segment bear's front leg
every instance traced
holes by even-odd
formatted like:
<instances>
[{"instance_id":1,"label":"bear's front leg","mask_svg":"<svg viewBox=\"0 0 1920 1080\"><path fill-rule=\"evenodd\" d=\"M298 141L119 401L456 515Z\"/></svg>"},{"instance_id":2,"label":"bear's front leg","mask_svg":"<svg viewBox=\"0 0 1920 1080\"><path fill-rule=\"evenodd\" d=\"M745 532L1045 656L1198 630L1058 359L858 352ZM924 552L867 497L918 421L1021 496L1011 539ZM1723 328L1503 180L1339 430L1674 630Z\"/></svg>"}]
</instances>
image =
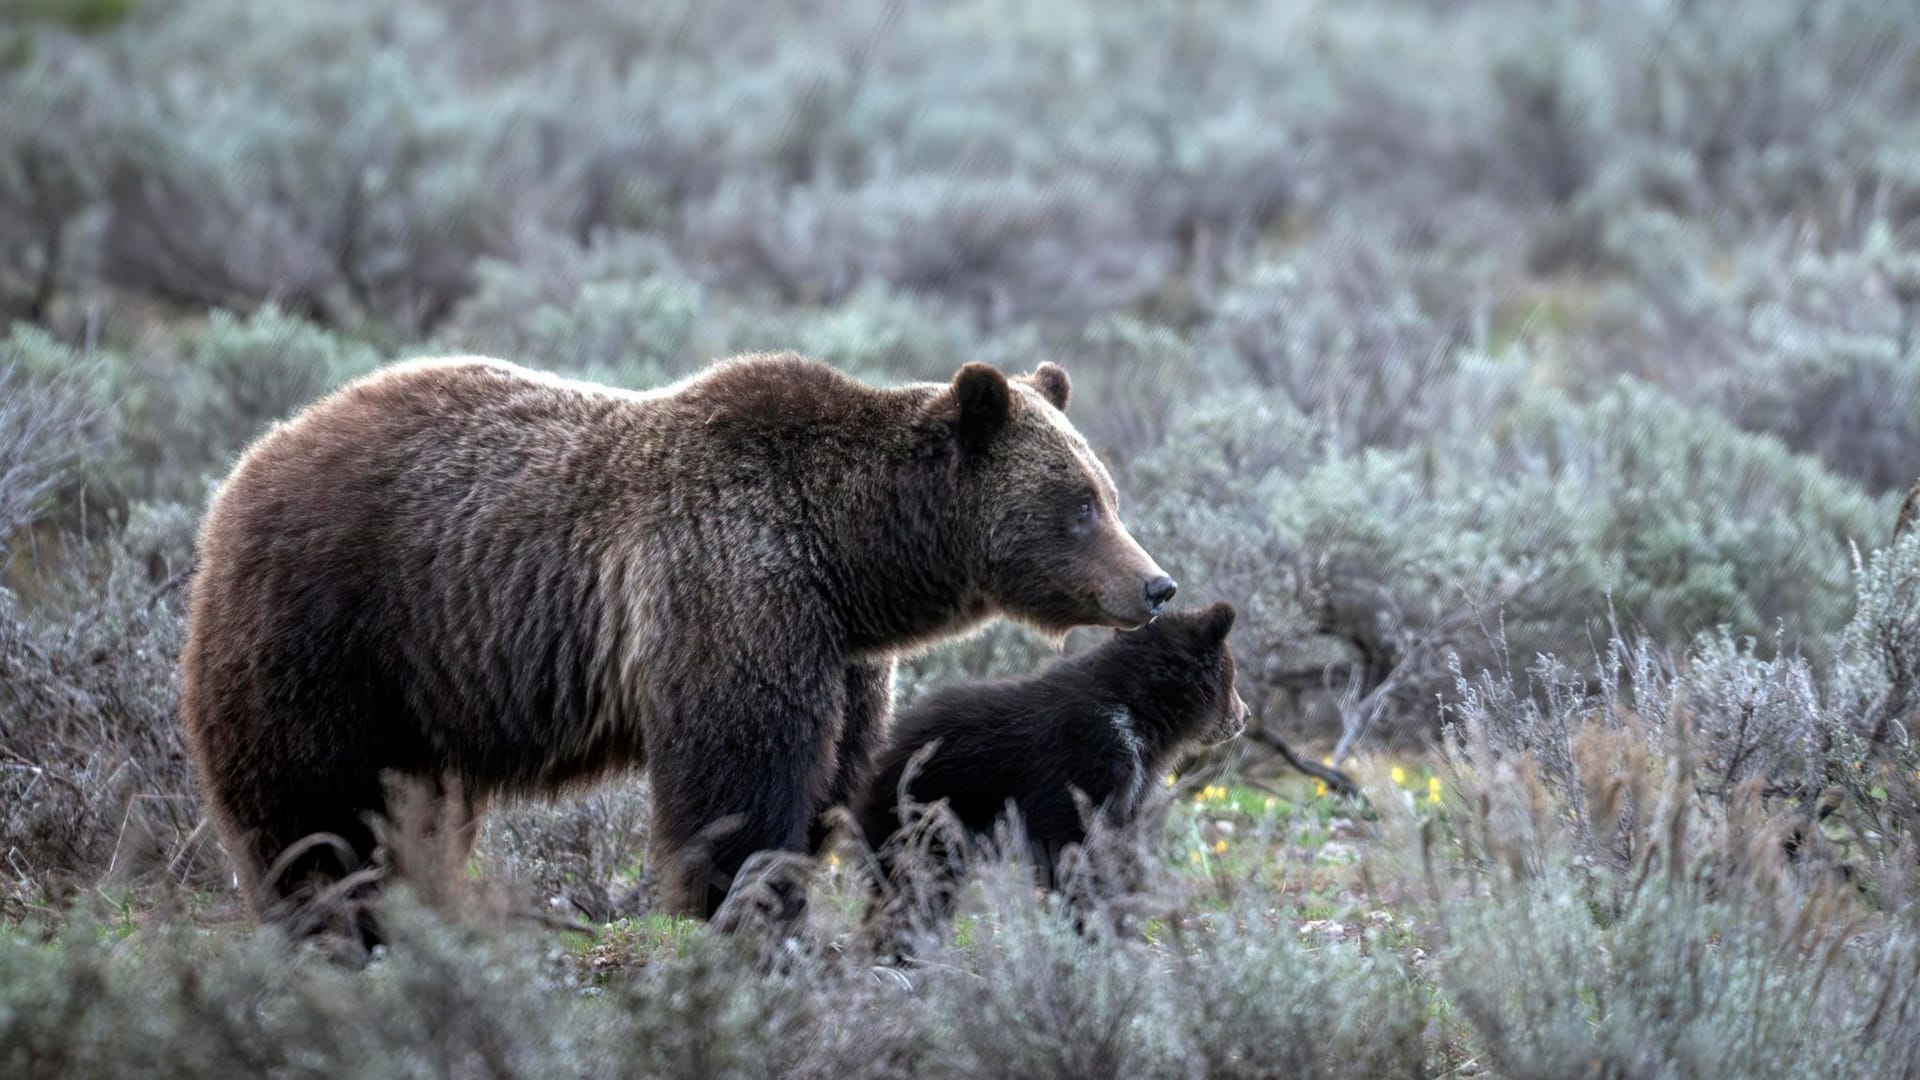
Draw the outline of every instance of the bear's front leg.
<instances>
[{"instance_id":1,"label":"bear's front leg","mask_svg":"<svg viewBox=\"0 0 1920 1080\"><path fill-rule=\"evenodd\" d=\"M756 668L745 665L716 665L717 676L697 693L682 690L660 738L649 738L649 767L653 796L653 849L665 904L678 912L712 920L748 860L760 852L804 853L811 813L829 784L828 766L846 697L838 659L813 671L795 664ZM803 892L796 874L776 872L770 889L780 921L797 921L804 909Z\"/></svg>"},{"instance_id":2,"label":"bear's front leg","mask_svg":"<svg viewBox=\"0 0 1920 1080\"><path fill-rule=\"evenodd\" d=\"M827 792L813 813L806 850L817 855L832 834L832 822L826 813L836 807L847 806L866 785L875 748L890 722L894 691L894 663L893 659L849 662L844 668L845 702L834 757L835 771Z\"/></svg>"}]
</instances>

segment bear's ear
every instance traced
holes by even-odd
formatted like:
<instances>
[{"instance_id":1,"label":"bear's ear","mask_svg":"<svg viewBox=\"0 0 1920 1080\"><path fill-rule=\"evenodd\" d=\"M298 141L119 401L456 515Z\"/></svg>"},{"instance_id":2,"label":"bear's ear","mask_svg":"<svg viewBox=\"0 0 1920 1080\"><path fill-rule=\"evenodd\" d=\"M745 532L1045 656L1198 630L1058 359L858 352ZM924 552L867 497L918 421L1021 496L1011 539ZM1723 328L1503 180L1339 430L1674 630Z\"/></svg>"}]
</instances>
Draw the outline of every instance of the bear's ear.
<instances>
[{"instance_id":1,"label":"bear's ear","mask_svg":"<svg viewBox=\"0 0 1920 1080\"><path fill-rule=\"evenodd\" d=\"M1207 635L1213 641L1223 641L1231 630L1236 618L1236 611L1229 602L1221 601L1211 606L1205 613L1204 629Z\"/></svg>"},{"instance_id":2,"label":"bear's ear","mask_svg":"<svg viewBox=\"0 0 1920 1080\"><path fill-rule=\"evenodd\" d=\"M1012 390L1003 374L992 366L978 362L969 362L960 368L950 387L957 410L955 430L961 444L969 450L984 449L1007 424L1010 416Z\"/></svg>"},{"instance_id":3,"label":"bear's ear","mask_svg":"<svg viewBox=\"0 0 1920 1080\"><path fill-rule=\"evenodd\" d=\"M1036 389L1057 409L1064 411L1070 395L1070 380L1065 370L1053 362L1043 362L1029 375L1022 378Z\"/></svg>"}]
</instances>

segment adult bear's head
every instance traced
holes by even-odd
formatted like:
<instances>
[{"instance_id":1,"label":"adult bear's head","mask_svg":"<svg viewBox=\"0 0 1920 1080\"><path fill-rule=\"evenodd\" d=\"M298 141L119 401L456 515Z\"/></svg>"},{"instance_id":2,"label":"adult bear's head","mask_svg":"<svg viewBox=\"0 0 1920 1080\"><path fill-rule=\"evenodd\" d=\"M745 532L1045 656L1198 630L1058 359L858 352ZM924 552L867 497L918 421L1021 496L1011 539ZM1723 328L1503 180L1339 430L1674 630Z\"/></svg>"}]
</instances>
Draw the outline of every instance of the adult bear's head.
<instances>
[{"instance_id":1,"label":"adult bear's head","mask_svg":"<svg viewBox=\"0 0 1920 1080\"><path fill-rule=\"evenodd\" d=\"M1084 624L1133 628L1152 620L1175 594L1176 584L1121 524L1117 493L1110 475L1063 413L1071 387L1064 369L1044 362L1030 375L1009 378L985 363L967 363L932 403L935 416L954 443L959 499L965 506L982 589L1001 611L1053 634Z\"/></svg>"}]
</instances>

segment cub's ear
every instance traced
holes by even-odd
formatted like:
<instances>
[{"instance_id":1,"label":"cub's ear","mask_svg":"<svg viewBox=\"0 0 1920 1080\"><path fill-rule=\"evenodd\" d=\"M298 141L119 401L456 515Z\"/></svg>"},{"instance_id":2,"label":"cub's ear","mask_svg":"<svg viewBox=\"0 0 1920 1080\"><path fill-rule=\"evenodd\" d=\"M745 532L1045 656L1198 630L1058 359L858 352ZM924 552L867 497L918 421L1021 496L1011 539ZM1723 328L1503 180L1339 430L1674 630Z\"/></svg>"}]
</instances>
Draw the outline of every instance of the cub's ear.
<instances>
[{"instance_id":1,"label":"cub's ear","mask_svg":"<svg viewBox=\"0 0 1920 1080\"><path fill-rule=\"evenodd\" d=\"M978 362L969 362L961 367L953 379L950 389L957 409L956 433L962 445L970 450L982 450L1006 427L1010 416L1012 391L1005 376L992 366Z\"/></svg>"},{"instance_id":2,"label":"cub's ear","mask_svg":"<svg viewBox=\"0 0 1920 1080\"><path fill-rule=\"evenodd\" d=\"M1057 409L1064 411L1070 395L1070 380L1065 370L1053 362L1042 362L1030 375L1022 376L1023 380L1035 388Z\"/></svg>"},{"instance_id":3,"label":"cub's ear","mask_svg":"<svg viewBox=\"0 0 1920 1080\"><path fill-rule=\"evenodd\" d=\"M1233 627L1236 617L1236 611L1229 602L1221 601L1211 606L1205 613L1205 621L1204 625L1207 635L1214 641L1223 641Z\"/></svg>"}]
</instances>

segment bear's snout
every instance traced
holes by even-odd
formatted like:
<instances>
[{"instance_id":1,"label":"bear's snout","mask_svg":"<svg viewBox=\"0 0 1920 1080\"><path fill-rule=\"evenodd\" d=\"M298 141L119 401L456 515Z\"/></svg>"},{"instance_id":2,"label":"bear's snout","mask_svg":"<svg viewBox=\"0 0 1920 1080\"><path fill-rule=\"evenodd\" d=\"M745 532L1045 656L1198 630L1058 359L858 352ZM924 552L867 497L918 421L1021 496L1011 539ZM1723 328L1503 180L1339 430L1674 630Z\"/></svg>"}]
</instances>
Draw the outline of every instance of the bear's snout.
<instances>
[{"instance_id":1,"label":"bear's snout","mask_svg":"<svg viewBox=\"0 0 1920 1080\"><path fill-rule=\"evenodd\" d=\"M1143 584L1142 593L1150 616L1157 617L1177 593L1177 583L1169 576L1163 573L1150 578Z\"/></svg>"},{"instance_id":2,"label":"bear's snout","mask_svg":"<svg viewBox=\"0 0 1920 1080\"><path fill-rule=\"evenodd\" d=\"M1239 736L1245 731L1253 715L1250 708L1236 690L1224 711L1202 736L1201 741L1208 745L1223 743Z\"/></svg>"},{"instance_id":3,"label":"bear's snout","mask_svg":"<svg viewBox=\"0 0 1920 1080\"><path fill-rule=\"evenodd\" d=\"M1105 568L1104 581L1095 593L1103 622L1123 629L1134 629L1144 625L1160 615L1177 592L1177 584L1125 529L1116 526L1108 530L1095 563Z\"/></svg>"}]
</instances>

